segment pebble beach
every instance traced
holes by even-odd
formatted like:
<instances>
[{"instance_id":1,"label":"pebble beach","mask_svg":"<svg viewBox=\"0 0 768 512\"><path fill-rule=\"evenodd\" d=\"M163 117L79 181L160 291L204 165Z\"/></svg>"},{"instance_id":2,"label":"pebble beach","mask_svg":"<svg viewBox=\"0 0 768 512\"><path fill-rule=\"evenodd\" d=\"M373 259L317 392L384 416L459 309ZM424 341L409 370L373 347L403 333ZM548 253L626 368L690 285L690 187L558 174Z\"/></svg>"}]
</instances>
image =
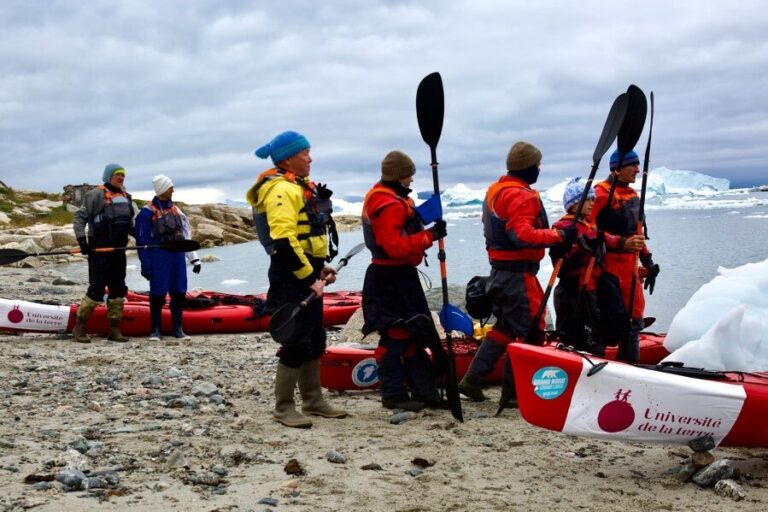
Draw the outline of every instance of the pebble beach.
<instances>
[{"instance_id":1,"label":"pebble beach","mask_svg":"<svg viewBox=\"0 0 768 512\"><path fill-rule=\"evenodd\" d=\"M77 511L99 510L300 511L364 510L385 512L519 510L759 511L768 509L768 449L716 448L714 458L733 464L733 489L702 487L679 476L693 453L688 447L605 441L561 435L528 425L513 408L494 418L500 388L489 389L490 401L482 403L463 401L465 423L459 423L445 410L398 414L382 408L376 392L328 392L331 401L351 414L344 420L314 418L314 427L305 430L285 428L271 419L276 346L267 333L194 336L187 342L150 342L139 337L121 345L96 336L90 345L73 344L66 335L0 333L0 510ZM87 284L69 280L65 267L18 268L5 266L0 272L0 298L68 303L81 297ZM329 344L342 342L343 330L329 332Z\"/></svg>"}]
</instances>

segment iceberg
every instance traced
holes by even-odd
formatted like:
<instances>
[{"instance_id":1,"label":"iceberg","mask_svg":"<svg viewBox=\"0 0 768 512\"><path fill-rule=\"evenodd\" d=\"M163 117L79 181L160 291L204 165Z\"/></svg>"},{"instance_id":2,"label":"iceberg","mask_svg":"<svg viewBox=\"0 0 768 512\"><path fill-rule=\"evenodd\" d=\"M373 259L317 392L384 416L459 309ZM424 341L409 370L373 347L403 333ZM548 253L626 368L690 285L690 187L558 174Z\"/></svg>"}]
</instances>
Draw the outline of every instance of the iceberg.
<instances>
[{"instance_id":1,"label":"iceberg","mask_svg":"<svg viewBox=\"0 0 768 512\"><path fill-rule=\"evenodd\" d=\"M681 362L688 366L705 368L710 370L753 371L768 371L768 259L762 262L747 264L733 269L719 268L717 276L694 293L687 303L674 317L664 343L665 348L672 353L664 360Z\"/></svg>"},{"instance_id":2,"label":"iceberg","mask_svg":"<svg viewBox=\"0 0 768 512\"><path fill-rule=\"evenodd\" d=\"M730 181L687 170L672 170L665 167L659 167L649 172L647 188L647 199L655 199L652 208L682 209L689 208L695 209L715 207L720 208L744 205L744 201L749 201L749 206L765 204L765 202L755 198L735 199L729 202L719 200L712 197L737 192L730 189ZM453 186L442 191L441 198L446 218L455 218L476 216L480 214L481 207L487 188L476 190L468 187L461 182ZM563 181L541 192L542 199L548 209L553 211L561 211L564 187L570 178L565 178ZM359 215L362 209L362 203L358 202L333 199L335 212ZM431 197L432 191L418 191L414 196L417 204ZM639 178L633 187L639 191L641 183ZM599 180L605 179L602 175Z\"/></svg>"}]
</instances>

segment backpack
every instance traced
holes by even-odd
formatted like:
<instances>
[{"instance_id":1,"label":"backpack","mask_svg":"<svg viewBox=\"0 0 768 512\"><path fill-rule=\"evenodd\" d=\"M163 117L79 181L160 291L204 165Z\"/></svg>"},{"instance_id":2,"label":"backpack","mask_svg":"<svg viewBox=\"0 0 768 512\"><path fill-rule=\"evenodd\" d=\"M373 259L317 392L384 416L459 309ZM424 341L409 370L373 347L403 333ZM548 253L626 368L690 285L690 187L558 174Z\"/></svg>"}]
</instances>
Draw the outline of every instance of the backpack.
<instances>
[{"instance_id":1,"label":"backpack","mask_svg":"<svg viewBox=\"0 0 768 512\"><path fill-rule=\"evenodd\" d=\"M491 317L493 303L486 290L486 286L489 276L473 276L467 284L465 295L465 304L468 314L473 318L481 320Z\"/></svg>"}]
</instances>

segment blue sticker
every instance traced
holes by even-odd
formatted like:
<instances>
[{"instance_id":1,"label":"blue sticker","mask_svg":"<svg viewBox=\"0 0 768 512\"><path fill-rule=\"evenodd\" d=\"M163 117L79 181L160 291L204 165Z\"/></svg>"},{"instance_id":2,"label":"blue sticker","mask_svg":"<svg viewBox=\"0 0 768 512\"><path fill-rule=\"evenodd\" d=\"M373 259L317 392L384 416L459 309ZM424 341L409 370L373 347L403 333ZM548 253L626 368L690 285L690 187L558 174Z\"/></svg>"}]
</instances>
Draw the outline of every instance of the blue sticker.
<instances>
[{"instance_id":1,"label":"blue sticker","mask_svg":"<svg viewBox=\"0 0 768 512\"><path fill-rule=\"evenodd\" d=\"M362 387L369 387L378 383L378 367L375 358L366 358L356 364L352 371L352 379L355 385Z\"/></svg>"},{"instance_id":2,"label":"blue sticker","mask_svg":"<svg viewBox=\"0 0 768 512\"><path fill-rule=\"evenodd\" d=\"M550 366L539 369L534 375L532 379L535 394L543 399L550 400L558 397L566 390L568 383L568 376L565 371L557 367Z\"/></svg>"}]
</instances>

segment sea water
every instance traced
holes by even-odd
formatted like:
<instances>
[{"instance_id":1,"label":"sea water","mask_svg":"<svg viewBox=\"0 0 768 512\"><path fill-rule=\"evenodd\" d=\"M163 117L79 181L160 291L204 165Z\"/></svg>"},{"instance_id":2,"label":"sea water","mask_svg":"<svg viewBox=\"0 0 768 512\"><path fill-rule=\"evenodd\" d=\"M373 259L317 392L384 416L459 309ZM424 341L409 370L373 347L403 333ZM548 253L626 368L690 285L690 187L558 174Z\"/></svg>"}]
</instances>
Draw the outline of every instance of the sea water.
<instances>
[{"instance_id":1,"label":"sea water","mask_svg":"<svg viewBox=\"0 0 768 512\"><path fill-rule=\"evenodd\" d=\"M768 257L768 197L765 193L755 193L728 203L726 207L719 207L715 198L707 208L660 208L650 204L646 212L649 235L648 245L661 269L653 295L646 294L646 315L657 319L652 329L661 333L668 328L675 314L698 288L716 276L718 267L734 267L751 262L761 261ZM188 273L189 289L200 288L232 293L265 293L268 287L267 274L269 259L259 242L241 244L200 250L200 256L213 255L221 260L203 264L201 274ZM479 210L451 214L448 210L448 236L445 240L447 279L449 287L459 292L473 275L487 275L490 269L486 254ZM327 290L361 290L366 268L370 261L370 253L365 250L352 258L347 266L338 274L338 281ZM436 243L427 253L427 264L419 267L433 288L439 288L441 283ZM132 255L128 261L127 283L130 289L139 291L149 289L148 282L141 276L138 259ZM330 265L336 265L341 257L354 246L363 241L362 230L340 233L340 254ZM548 256L542 263L538 276L544 287L553 269ZM68 270L85 276L87 270L84 264L75 264ZM550 222L554 222L562 214L555 206L548 210Z\"/></svg>"}]
</instances>

